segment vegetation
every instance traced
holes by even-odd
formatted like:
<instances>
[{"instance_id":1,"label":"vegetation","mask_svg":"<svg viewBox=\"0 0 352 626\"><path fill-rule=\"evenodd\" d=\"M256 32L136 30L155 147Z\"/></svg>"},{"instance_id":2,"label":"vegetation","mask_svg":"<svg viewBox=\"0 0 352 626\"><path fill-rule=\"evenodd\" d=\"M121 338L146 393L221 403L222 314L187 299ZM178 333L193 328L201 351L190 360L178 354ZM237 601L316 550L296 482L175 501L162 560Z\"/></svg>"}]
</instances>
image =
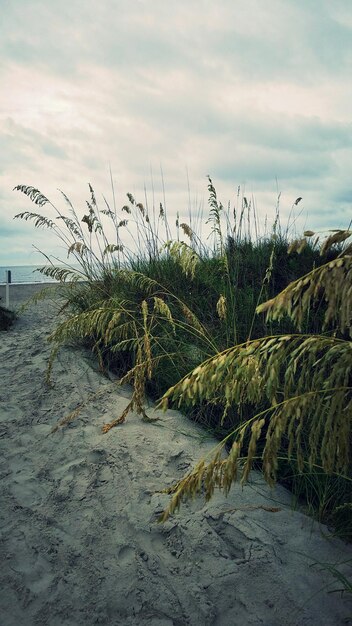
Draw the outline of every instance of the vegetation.
<instances>
[{"instance_id":1,"label":"vegetation","mask_svg":"<svg viewBox=\"0 0 352 626\"><path fill-rule=\"evenodd\" d=\"M16 316L14 312L7 309L7 308L0 306L0 331L4 330L8 330L10 326L15 322Z\"/></svg>"},{"instance_id":2,"label":"vegetation","mask_svg":"<svg viewBox=\"0 0 352 626\"><path fill-rule=\"evenodd\" d=\"M332 325L335 331L327 334L289 334L263 337L230 348L205 361L165 393L160 404L166 409L171 401L181 406L205 401L212 403L225 399L225 408L247 402L265 408L239 425L218 445L209 461L200 461L196 468L172 489L174 495L164 519L178 507L181 499L199 492L204 484L206 498L210 498L216 486L228 492L233 481L237 479L241 459L242 482L246 481L259 449L265 479L272 485L277 481L282 453L286 454L288 462L292 460L301 478L308 469L312 481L318 469L323 476L336 475L350 483L351 457L352 392L351 381L352 360L351 331L351 298L352 256L344 254L293 282L274 298L258 306L257 313L266 313L268 319L274 320L288 314L301 332L306 312L324 292L326 303L323 331ZM228 456L223 460L223 448L230 439L231 445ZM351 511L352 503L347 500L341 506ZM351 492L350 484L346 484L345 496ZM248 450L244 460L241 453L244 447ZM340 232L340 241L347 234Z\"/></svg>"},{"instance_id":3,"label":"vegetation","mask_svg":"<svg viewBox=\"0 0 352 626\"><path fill-rule=\"evenodd\" d=\"M86 213L81 220L65 194L69 215L65 215L34 187L18 186L37 206L51 210L49 215L25 212L16 216L54 230L67 249L68 263L56 265L50 257L43 273L66 284L66 318L51 335L54 357L61 343L73 339L83 340L95 351L102 369L113 369L134 386L131 402L118 420L104 426L104 432L124 421L132 408L143 416L146 393L160 399L160 407L177 406L222 438L208 459L201 460L193 470L169 490L173 498L161 519L166 519L185 499L203 491L208 499L217 487L227 492L238 475L245 482L253 466L261 468L269 485L280 479L299 497L304 499L320 519L334 524L340 535L351 538L351 424L352 410L351 375L352 245L348 243L351 231L332 231L321 246L319 236L308 230L300 240L289 241L288 232L282 232L278 208L272 231L261 236L254 206L238 193L234 208L224 208L209 177L209 238L203 242L190 221L182 222L177 215L173 236L164 205L151 210L128 195L128 202L119 213L104 200L104 208L100 210L92 187Z\"/></svg>"}]
</instances>

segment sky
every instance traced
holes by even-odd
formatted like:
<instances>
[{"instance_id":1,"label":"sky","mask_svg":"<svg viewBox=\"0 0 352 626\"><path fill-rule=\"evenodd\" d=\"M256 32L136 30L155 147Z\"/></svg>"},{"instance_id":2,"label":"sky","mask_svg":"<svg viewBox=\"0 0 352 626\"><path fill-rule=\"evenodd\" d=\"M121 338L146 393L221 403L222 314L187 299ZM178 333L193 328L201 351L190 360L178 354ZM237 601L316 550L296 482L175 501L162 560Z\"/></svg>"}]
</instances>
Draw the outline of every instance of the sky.
<instances>
[{"instance_id":1,"label":"sky","mask_svg":"<svg viewBox=\"0 0 352 626\"><path fill-rule=\"evenodd\" d=\"M352 217L352 0L101 0L0 0L0 265L37 264L41 258L34 246L49 255L66 255L51 231L35 229L31 223L13 219L18 212L39 210L26 196L12 189L19 184L35 186L65 214L68 208L58 190L63 190L83 217L91 183L99 202L113 202L111 177L118 211L125 205L127 191L150 208L164 204L171 224L179 213L184 222L202 210L206 220L208 208L207 174L211 176L222 204L237 207L243 196L251 200L264 231L271 225L280 193L280 222L298 231L347 227Z\"/></svg>"}]
</instances>

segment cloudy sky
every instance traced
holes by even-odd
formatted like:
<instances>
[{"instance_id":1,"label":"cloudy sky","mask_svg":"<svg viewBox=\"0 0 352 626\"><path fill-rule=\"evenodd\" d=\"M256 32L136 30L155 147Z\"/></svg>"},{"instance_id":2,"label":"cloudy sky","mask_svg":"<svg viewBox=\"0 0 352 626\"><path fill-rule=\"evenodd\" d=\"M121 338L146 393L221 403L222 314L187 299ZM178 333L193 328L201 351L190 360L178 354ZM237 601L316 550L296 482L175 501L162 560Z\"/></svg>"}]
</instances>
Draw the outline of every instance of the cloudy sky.
<instances>
[{"instance_id":1,"label":"cloudy sky","mask_svg":"<svg viewBox=\"0 0 352 626\"><path fill-rule=\"evenodd\" d=\"M91 182L99 199L103 194L111 201L110 165L112 172L118 208L126 204L126 192L131 192L144 203L146 190L150 206L163 201L161 170L164 178L166 205L171 223L178 212L187 219L188 212L207 208L207 173L212 177L223 204L235 203L239 184L243 195L254 199L260 221L272 220L279 191L281 220L284 225L296 197L303 197L295 212L298 228L346 228L352 216L352 0L109 0L0 0L1 14L0 35L0 265L35 264L39 258L32 243L47 253L57 253L56 243L47 231L38 231L28 223L12 219L17 212L36 209L25 195L12 191L17 183L36 186L62 210L66 209L58 189L65 191L82 215Z\"/></svg>"}]
</instances>

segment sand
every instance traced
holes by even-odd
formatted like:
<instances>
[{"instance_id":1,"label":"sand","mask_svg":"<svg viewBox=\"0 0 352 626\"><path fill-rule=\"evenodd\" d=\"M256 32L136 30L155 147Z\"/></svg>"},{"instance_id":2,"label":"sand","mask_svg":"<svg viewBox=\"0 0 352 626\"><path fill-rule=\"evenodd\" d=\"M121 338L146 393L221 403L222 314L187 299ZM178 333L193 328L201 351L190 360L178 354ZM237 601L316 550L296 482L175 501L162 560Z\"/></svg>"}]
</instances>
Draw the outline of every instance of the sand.
<instances>
[{"instance_id":1,"label":"sand","mask_svg":"<svg viewBox=\"0 0 352 626\"><path fill-rule=\"evenodd\" d=\"M54 388L47 387L44 379L50 348L46 339L57 318L57 301L49 300L30 307L9 331L0 333L0 455L1 495L0 518L0 625L5 626L88 626L98 624L132 626L241 626L252 625L279 626L328 626L346 623L345 619L352 616L351 596L330 592L342 587L331 574L312 564L317 562L335 564L352 558L352 546L330 536L329 530L291 507L291 495L280 486L271 492L256 473L244 491L237 485L227 499L219 493L207 504L200 498L185 506L163 526L155 521L168 501L168 496L157 492L169 485L216 443L203 437L204 432L176 411L168 411L153 425L132 414L124 425L102 434L101 425L119 415L129 400L129 388L117 389L97 371L90 354L73 347L62 349L53 369ZM90 403L70 425L51 434L52 427L91 393L106 388L106 394ZM12 286L11 301L15 307L39 286ZM346 564L339 569L351 576Z\"/></svg>"}]
</instances>

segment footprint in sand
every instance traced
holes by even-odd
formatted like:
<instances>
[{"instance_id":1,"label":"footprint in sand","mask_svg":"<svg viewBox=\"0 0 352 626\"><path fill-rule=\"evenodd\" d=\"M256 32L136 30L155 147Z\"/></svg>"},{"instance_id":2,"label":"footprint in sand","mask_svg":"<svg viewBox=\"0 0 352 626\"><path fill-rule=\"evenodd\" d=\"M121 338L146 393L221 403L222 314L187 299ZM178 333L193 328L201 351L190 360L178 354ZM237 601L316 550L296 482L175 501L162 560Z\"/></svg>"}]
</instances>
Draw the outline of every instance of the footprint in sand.
<instances>
[{"instance_id":1,"label":"footprint in sand","mask_svg":"<svg viewBox=\"0 0 352 626\"><path fill-rule=\"evenodd\" d=\"M118 554L118 562L121 566L125 566L130 565L132 564L135 558L135 550L130 546L126 545L121 548Z\"/></svg>"},{"instance_id":2,"label":"footprint in sand","mask_svg":"<svg viewBox=\"0 0 352 626\"><path fill-rule=\"evenodd\" d=\"M106 463L108 455L106 450L102 449L96 449L91 451L90 451L88 455L87 456L87 460L89 463L96 464Z\"/></svg>"},{"instance_id":3,"label":"footprint in sand","mask_svg":"<svg viewBox=\"0 0 352 626\"><path fill-rule=\"evenodd\" d=\"M47 496L47 493L45 489L41 487L40 483L37 481L35 482L30 479L23 479L19 478L14 480L11 487L12 494L16 501L19 506L31 508L35 506L39 506Z\"/></svg>"}]
</instances>

